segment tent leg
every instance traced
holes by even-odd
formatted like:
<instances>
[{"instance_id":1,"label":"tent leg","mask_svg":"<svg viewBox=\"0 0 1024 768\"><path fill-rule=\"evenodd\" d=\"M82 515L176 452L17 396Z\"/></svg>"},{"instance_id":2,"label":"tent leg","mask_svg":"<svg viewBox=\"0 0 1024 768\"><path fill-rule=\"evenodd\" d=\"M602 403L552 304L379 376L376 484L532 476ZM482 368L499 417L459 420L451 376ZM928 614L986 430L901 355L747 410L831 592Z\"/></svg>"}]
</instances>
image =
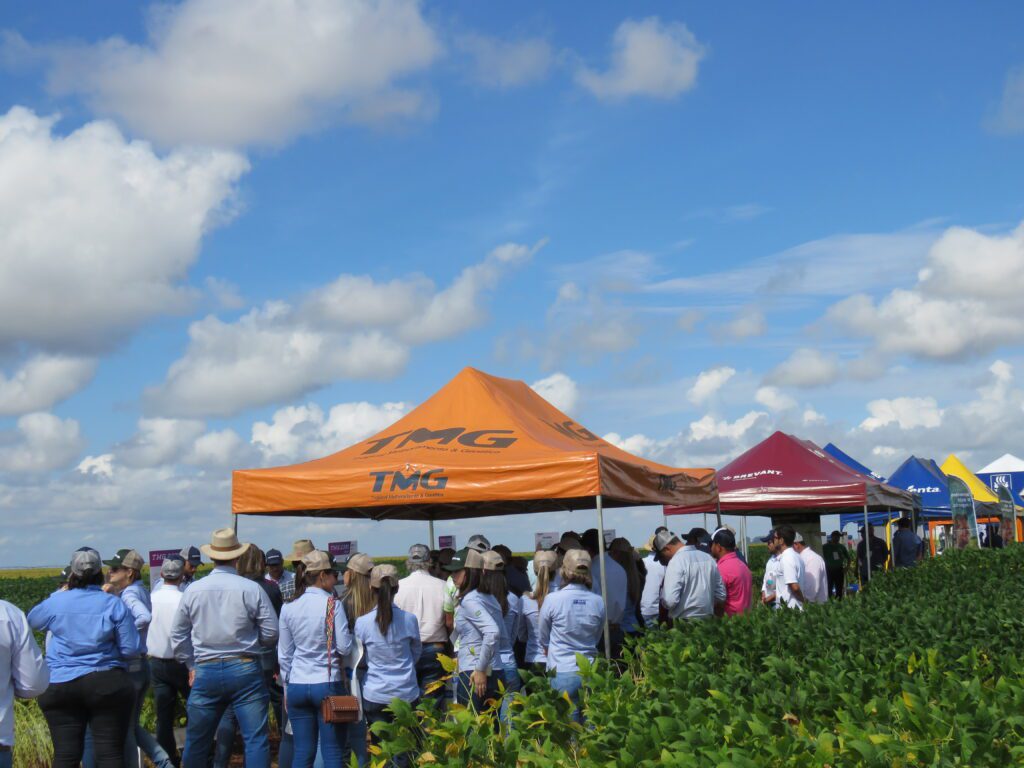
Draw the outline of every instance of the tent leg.
<instances>
[{"instance_id":1,"label":"tent leg","mask_svg":"<svg viewBox=\"0 0 1024 768\"><path fill-rule=\"evenodd\" d=\"M232 527L234 532L237 538L238 530L238 523L239 515L233 513Z\"/></svg>"},{"instance_id":2,"label":"tent leg","mask_svg":"<svg viewBox=\"0 0 1024 768\"><path fill-rule=\"evenodd\" d=\"M433 519L428 519L428 529L429 547L432 551L435 547L435 542L434 523Z\"/></svg>"},{"instance_id":3,"label":"tent leg","mask_svg":"<svg viewBox=\"0 0 1024 768\"><path fill-rule=\"evenodd\" d=\"M722 519L720 504L720 500L716 500L716 527L721 528L723 524Z\"/></svg>"},{"instance_id":4,"label":"tent leg","mask_svg":"<svg viewBox=\"0 0 1024 768\"><path fill-rule=\"evenodd\" d=\"M866 571L866 580L870 582L871 576L871 564L870 541L870 533L868 511L868 505L864 504L864 536Z\"/></svg>"},{"instance_id":5,"label":"tent leg","mask_svg":"<svg viewBox=\"0 0 1024 768\"><path fill-rule=\"evenodd\" d=\"M606 658L610 660L611 654L610 626L608 618L608 605L606 575L604 530L603 517L602 497L600 494L596 496L596 507L598 519L599 544L599 559L601 567L600 575L601 577L601 593L605 608L604 631L604 647Z\"/></svg>"},{"instance_id":6,"label":"tent leg","mask_svg":"<svg viewBox=\"0 0 1024 768\"><path fill-rule=\"evenodd\" d=\"M749 546L747 532L747 521L745 515L741 517L742 550L745 558L749 563L749 553L748 548Z\"/></svg>"}]
</instances>

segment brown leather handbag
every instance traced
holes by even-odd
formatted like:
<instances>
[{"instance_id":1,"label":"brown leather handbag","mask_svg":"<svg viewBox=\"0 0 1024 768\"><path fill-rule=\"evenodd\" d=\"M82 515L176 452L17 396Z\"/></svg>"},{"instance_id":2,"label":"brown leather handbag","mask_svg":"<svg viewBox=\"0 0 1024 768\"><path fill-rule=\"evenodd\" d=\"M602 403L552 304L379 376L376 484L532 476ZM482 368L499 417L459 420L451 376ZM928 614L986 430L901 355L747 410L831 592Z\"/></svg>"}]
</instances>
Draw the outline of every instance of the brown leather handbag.
<instances>
[{"instance_id":1,"label":"brown leather handbag","mask_svg":"<svg viewBox=\"0 0 1024 768\"><path fill-rule=\"evenodd\" d=\"M331 724L345 724L360 721L360 709L358 700L353 695L332 695L324 698L321 703L321 718L324 723ZM334 641L334 632L336 607L336 598L330 596L328 600L326 622L328 680L331 680L331 669Z\"/></svg>"}]
</instances>

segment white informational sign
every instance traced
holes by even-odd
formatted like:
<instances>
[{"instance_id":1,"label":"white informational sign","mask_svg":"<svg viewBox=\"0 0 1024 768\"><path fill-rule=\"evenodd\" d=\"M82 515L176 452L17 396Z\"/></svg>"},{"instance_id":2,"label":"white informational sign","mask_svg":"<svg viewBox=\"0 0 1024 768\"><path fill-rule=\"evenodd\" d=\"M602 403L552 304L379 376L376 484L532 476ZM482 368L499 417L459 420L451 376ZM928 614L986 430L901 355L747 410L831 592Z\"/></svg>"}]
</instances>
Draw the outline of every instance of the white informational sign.
<instances>
[{"instance_id":1,"label":"white informational sign","mask_svg":"<svg viewBox=\"0 0 1024 768\"><path fill-rule=\"evenodd\" d=\"M353 541L331 542L328 545L328 553L334 557L336 562L345 563L354 554L359 551L357 541Z\"/></svg>"},{"instance_id":2,"label":"white informational sign","mask_svg":"<svg viewBox=\"0 0 1024 768\"><path fill-rule=\"evenodd\" d=\"M616 538L616 533L615 529L605 529L604 532L605 546L608 547L610 546L612 541Z\"/></svg>"},{"instance_id":3,"label":"white informational sign","mask_svg":"<svg viewBox=\"0 0 1024 768\"><path fill-rule=\"evenodd\" d=\"M535 550L551 550L560 540L561 536L559 532L539 532L535 533Z\"/></svg>"},{"instance_id":4,"label":"white informational sign","mask_svg":"<svg viewBox=\"0 0 1024 768\"><path fill-rule=\"evenodd\" d=\"M457 549L455 535L443 535L438 537L438 545L439 549L443 549L448 548L453 549Z\"/></svg>"}]
</instances>

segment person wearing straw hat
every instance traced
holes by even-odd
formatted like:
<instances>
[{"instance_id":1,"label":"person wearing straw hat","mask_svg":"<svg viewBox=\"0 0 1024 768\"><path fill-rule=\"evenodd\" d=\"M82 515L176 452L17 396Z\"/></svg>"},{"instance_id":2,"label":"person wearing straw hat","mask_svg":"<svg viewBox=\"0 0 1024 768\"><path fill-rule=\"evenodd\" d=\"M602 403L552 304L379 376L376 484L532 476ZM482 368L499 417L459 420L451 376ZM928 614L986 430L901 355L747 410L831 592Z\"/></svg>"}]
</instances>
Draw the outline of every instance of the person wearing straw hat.
<instances>
[{"instance_id":1,"label":"person wearing straw hat","mask_svg":"<svg viewBox=\"0 0 1024 768\"><path fill-rule=\"evenodd\" d=\"M278 655L282 680L285 686L285 700L294 740L293 765L297 768L312 768L319 745L326 765L341 765L347 733L346 725L325 723L321 716L321 703L325 697L345 694L344 671L344 658L352 649L353 641L343 603L333 595L339 577L327 552L315 550L303 556L305 588L301 596L284 606L281 616Z\"/></svg>"},{"instance_id":2,"label":"person wearing straw hat","mask_svg":"<svg viewBox=\"0 0 1024 768\"><path fill-rule=\"evenodd\" d=\"M355 622L355 635L364 648L368 666L367 673L362 689L363 709L369 726L376 722L391 722L395 717L387 708L394 698L413 704L420 698L420 688L416 672L416 663L422 648L418 622L415 616L394 604L394 598L399 589L398 571L392 564L375 565L370 574L370 585L375 607ZM397 766L408 766L408 758L404 755L393 763ZM371 738L376 744L376 736L371 732Z\"/></svg>"},{"instance_id":3,"label":"person wearing straw hat","mask_svg":"<svg viewBox=\"0 0 1024 768\"><path fill-rule=\"evenodd\" d=\"M290 578L286 578L278 584L283 600L287 602L297 597L295 593L296 588L302 588L303 583L302 574L302 558L316 549L311 539L300 539L293 542L292 552L282 559L292 563L293 571Z\"/></svg>"},{"instance_id":4,"label":"person wearing straw hat","mask_svg":"<svg viewBox=\"0 0 1024 768\"><path fill-rule=\"evenodd\" d=\"M562 588L547 596L540 611L538 622L539 641L546 653L548 672L555 672L550 684L556 691L567 694L576 706L573 717L578 722L582 722L579 706L579 692L582 685L577 659L578 654L590 660L596 659L598 642L604 630L605 606L603 598L592 591L591 556L585 549L574 549L566 552L561 567Z\"/></svg>"},{"instance_id":5,"label":"person wearing straw hat","mask_svg":"<svg viewBox=\"0 0 1024 768\"><path fill-rule=\"evenodd\" d=\"M201 546L202 552L214 562L213 571L184 594L172 628L172 641L176 658L190 669L192 688L188 703L188 720L183 768L206 768L217 727L227 707L232 706L245 743L246 764L248 768L270 768L268 721L269 698L260 661L261 649L275 646L279 632L278 620L267 594L258 583L238 575L235 565L250 545L239 542L232 528L222 528L213 533L210 544Z\"/></svg>"}]
</instances>

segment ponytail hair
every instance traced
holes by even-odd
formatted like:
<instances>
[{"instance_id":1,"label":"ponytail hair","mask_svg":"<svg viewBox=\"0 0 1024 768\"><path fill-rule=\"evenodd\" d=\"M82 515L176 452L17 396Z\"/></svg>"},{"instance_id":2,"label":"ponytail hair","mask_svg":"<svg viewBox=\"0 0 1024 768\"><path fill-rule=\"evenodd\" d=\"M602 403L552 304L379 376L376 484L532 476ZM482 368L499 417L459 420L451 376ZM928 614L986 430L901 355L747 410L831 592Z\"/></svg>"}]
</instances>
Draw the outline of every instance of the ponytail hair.
<instances>
[{"instance_id":1,"label":"ponytail hair","mask_svg":"<svg viewBox=\"0 0 1024 768\"><path fill-rule=\"evenodd\" d=\"M497 599L503 616L507 615L509 609L507 580L504 572L499 570L489 571L481 572L480 583L477 589L479 593L492 595Z\"/></svg>"},{"instance_id":2,"label":"ponytail hair","mask_svg":"<svg viewBox=\"0 0 1024 768\"><path fill-rule=\"evenodd\" d=\"M534 569L537 577L532 596L538 605L538 610L541 608L550 588L551 570L549 566L542 566Z\"/></svg>"},{"instance_id":3,"label":"ponytail hair","mask_svg":"<svg viewBox=\"0 0 1024 768\"><path fill-rule=\"evenodd\" d=\"M393 601L394 595L397 590L390 579L382 579L379 587L373 588L372 591L376 599L376 623L382 635L386 637L393 620Z\"/></svg>"}]
</instances>

